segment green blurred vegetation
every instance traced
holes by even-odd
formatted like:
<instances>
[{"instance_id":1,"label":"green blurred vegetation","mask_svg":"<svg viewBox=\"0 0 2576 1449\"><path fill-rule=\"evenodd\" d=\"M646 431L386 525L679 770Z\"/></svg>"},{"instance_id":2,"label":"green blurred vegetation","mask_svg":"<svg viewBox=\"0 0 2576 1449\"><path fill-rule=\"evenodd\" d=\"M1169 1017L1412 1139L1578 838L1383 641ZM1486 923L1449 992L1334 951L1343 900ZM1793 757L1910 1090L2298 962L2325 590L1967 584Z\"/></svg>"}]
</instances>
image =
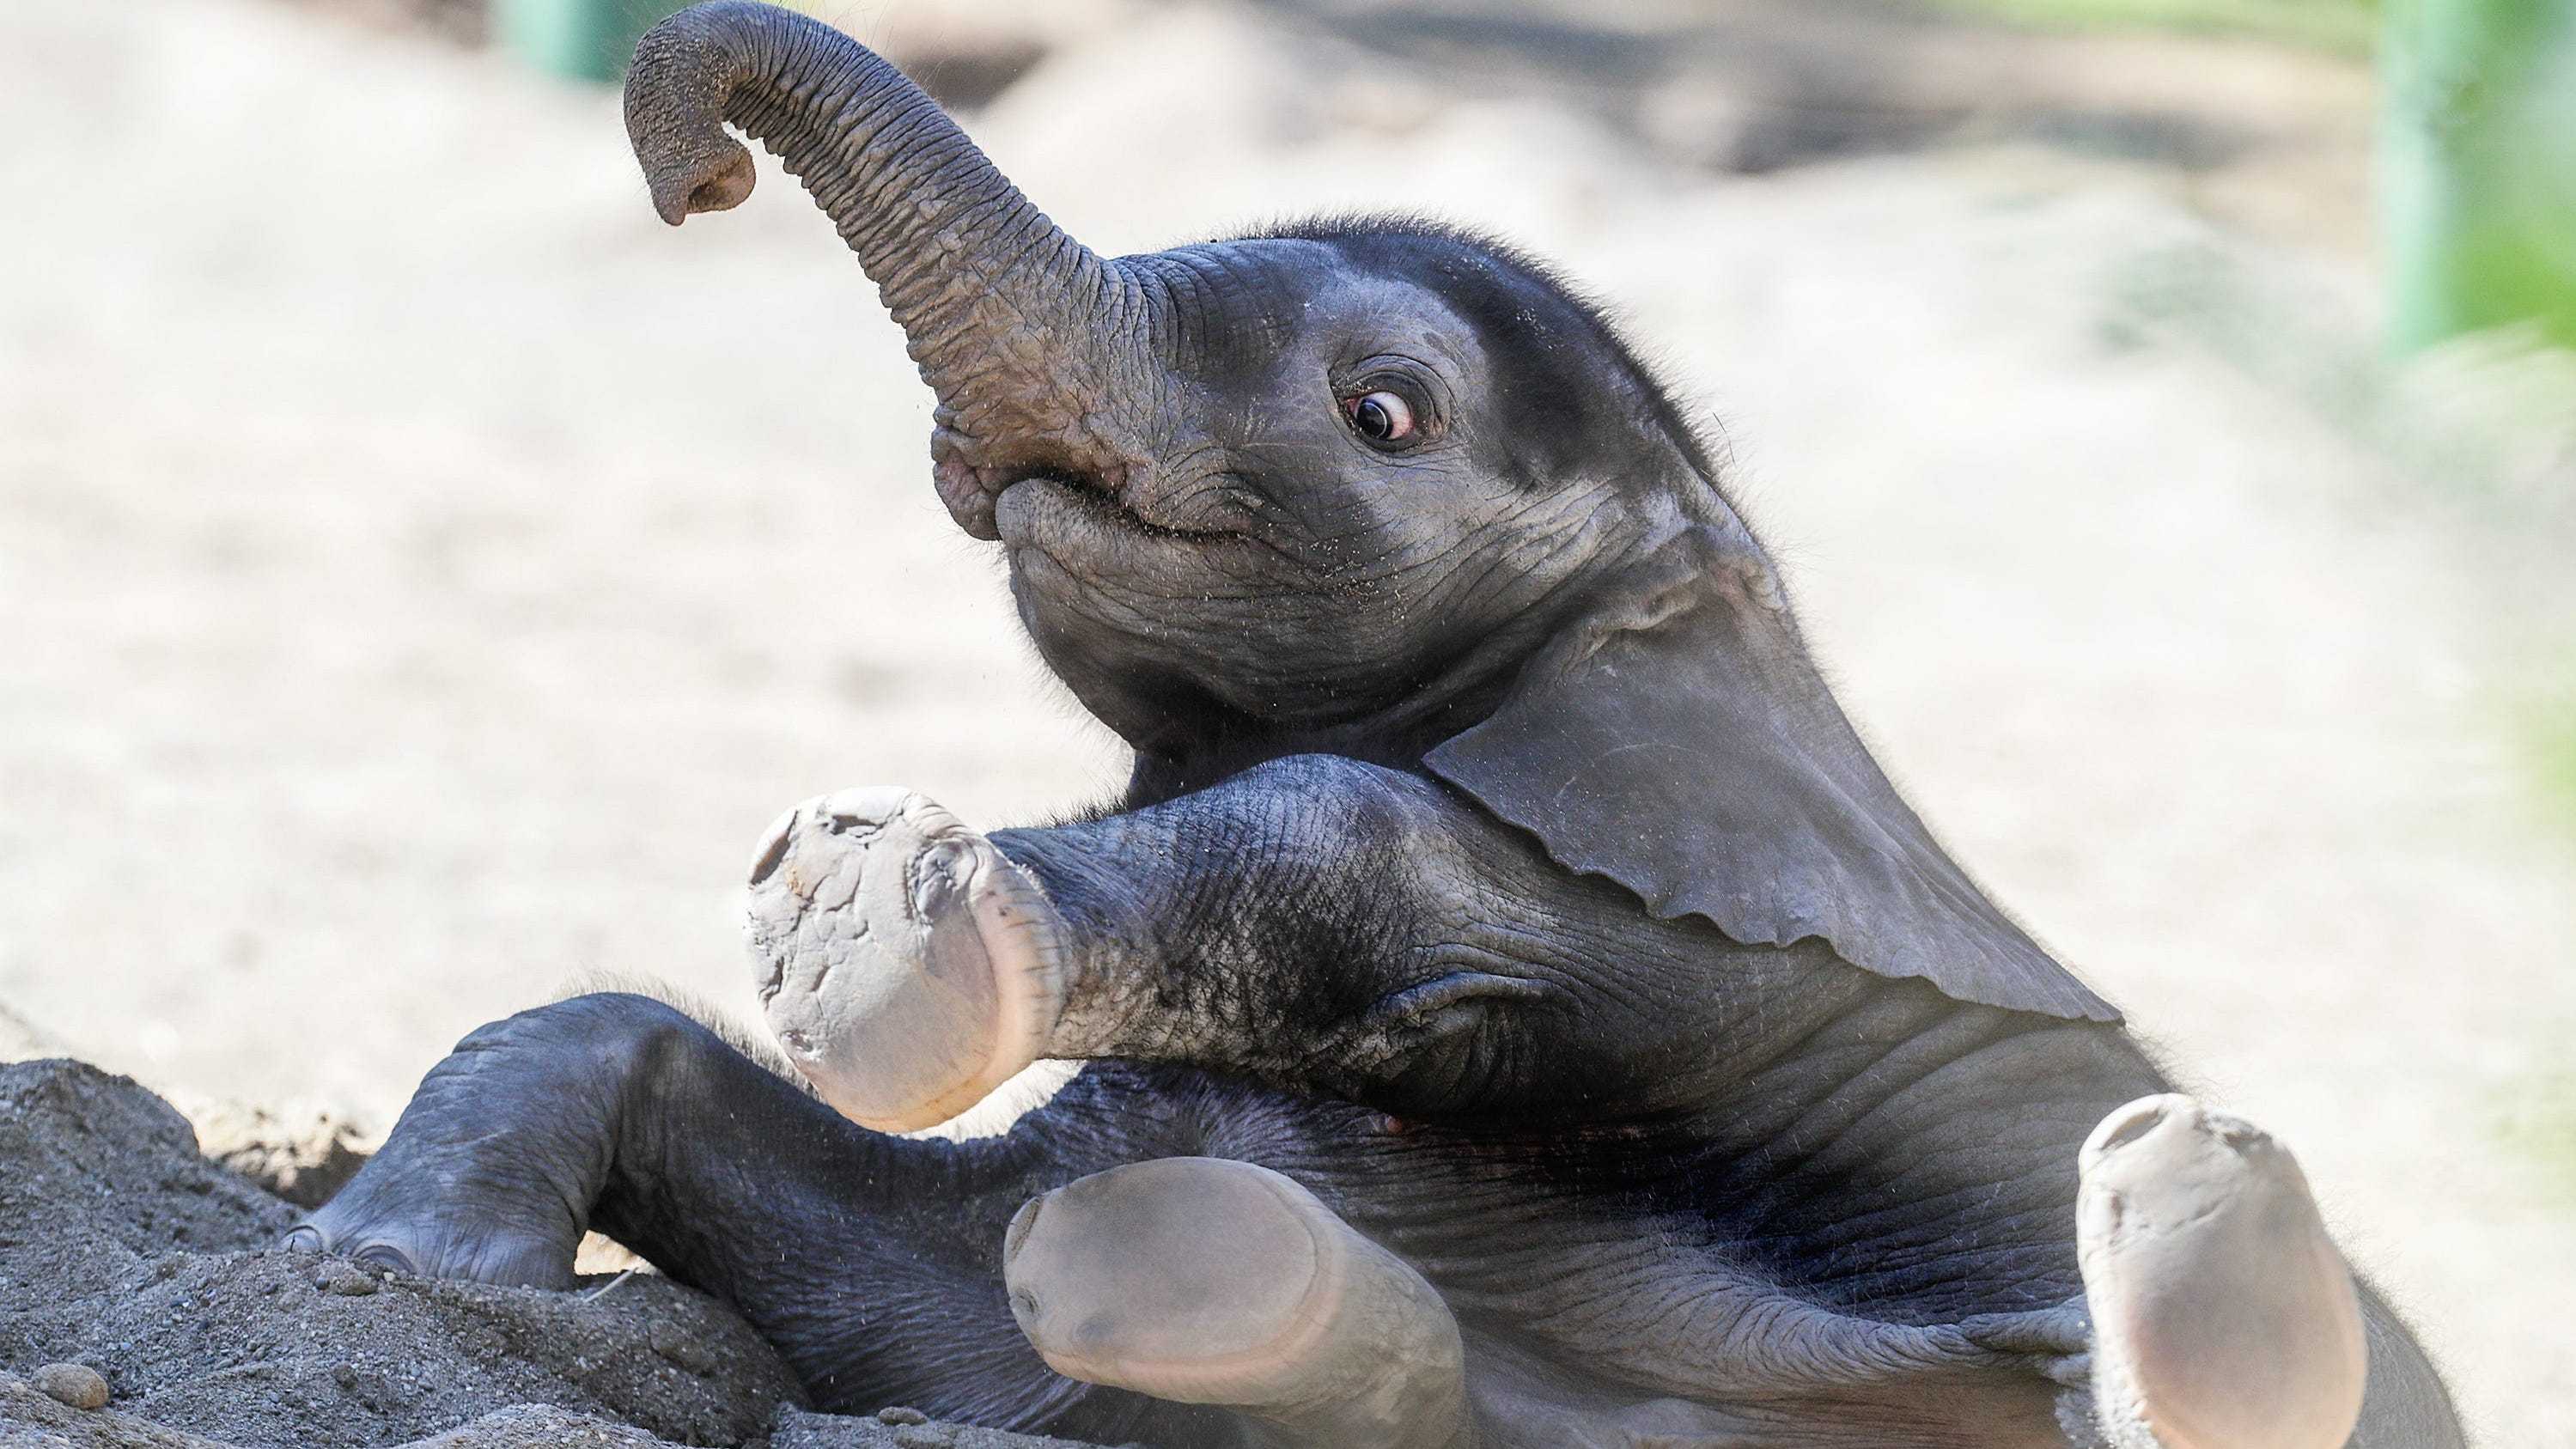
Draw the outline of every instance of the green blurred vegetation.
<instances>
[{"instance_id":1,"label":"green blurred vegetation","mask_svg":"<svg viewBox=\"0 0 2576 1449\"><path fill-rule=\"evenodd\" d=\"M2380 160L2382 231L2392 283L2391 339L2403 350L2481 329L2527 323L2560 347L2576 347L2576 0L2390 0L2383 66L2385 107Z\"/></svg>"},{"instance_id":2,"label":"green blurred vegetation","mask_svg":"<svg viewBox=\"0 0 2576 1449\"><path fill-rule=\"evenodd\" d=\"M1944 9L2046 28L2154 28L2209 33L2256 35L2363 57L2371 53L2379 27L2379 0L1934 0Z\"/></svg>"},{"instance_id":3,"label":"green blurred vegetation","mask_svg":"<svg viewBox=\"0 0 2576 1449\"><path fill-rule=\"evenodd\" d=\"M2553 698L2532 707L2525 731L2529 759L2545 808L2555 822L2576 833L2576 674L2572 674L2570 685Z\"/></svg>"},{"instance_id":4,"label":"green blurred vegetation","mask_svg":"<svg viewBox=\"0 0 2576 1449\"><path fill-rule=\"evenodd\" d=\"M2508 1150L2531 1164L2539 1172L2545 1192L2562 1201L2576 1203L2576 1074L2562 1069L2546 1069L2518 1078L2502 1096L2495 1121L2496 1136Z\"/></svg>"},{"instance_id":5,"label":"green blurred vegetation","mask_svg":"<svg viewBox=\"0 0 2576 1449\"><path fill-rule=\"evenodd\" d=\"M546 72L569 79L611 84L621 81L639 40L652 26L684 6L689 0L492 0L496 32L503 45Z\"/></svg>"}]
</instances>

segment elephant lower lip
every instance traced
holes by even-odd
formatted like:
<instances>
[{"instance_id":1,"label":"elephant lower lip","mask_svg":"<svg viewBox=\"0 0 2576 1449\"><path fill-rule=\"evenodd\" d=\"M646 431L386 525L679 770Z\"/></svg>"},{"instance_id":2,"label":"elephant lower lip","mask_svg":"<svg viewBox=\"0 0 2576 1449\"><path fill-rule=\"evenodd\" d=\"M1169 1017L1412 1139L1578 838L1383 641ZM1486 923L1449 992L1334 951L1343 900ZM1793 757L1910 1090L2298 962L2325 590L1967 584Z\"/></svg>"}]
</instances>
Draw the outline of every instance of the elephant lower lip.
<instances>
[{"instance_id":1,"label":"elephant lower lip","mask_svg":"<svg viewBox=\"0 0 2576 1449\"><path fill-rule=\"evenodd\" d=\"M938 457L934 448L933 486L952 518L968 536L989 541L999 537L995 515L999 491L986 485L973 467L954 457Z\"/></svg>"}]
</instances>

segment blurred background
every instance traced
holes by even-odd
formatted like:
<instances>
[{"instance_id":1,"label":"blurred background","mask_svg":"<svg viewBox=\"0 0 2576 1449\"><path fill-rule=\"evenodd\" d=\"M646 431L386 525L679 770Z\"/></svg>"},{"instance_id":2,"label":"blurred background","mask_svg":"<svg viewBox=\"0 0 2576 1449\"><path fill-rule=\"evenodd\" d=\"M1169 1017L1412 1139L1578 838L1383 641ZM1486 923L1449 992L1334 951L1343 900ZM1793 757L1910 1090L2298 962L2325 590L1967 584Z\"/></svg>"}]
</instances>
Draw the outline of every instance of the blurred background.
<instances>
[{"instance_id":1,"label":"blurred background","mask_svg":"<svg viewBox=\"0 0 2576 1449\"><path fill-rule=\"evenodd\" d=\"M1398 206L1490 227L1564 263L1717 420L1739 499L1790 568L1813 639L1884 762L1974 871L2169 1054L2183 1079L2290 1141L2355 1255L2417 1318L2491 1445L2576 1445L2576 706L2576 0L1356 0L838 0L812 8L911 68L1041 204L1102 252L1149 249L1307 211ZM13 1026L186 1098L316 1103L385 1122L449 1042L594 970L651 974L738 1005L740 874L766 821L802 796L870 780L915 785L989 827L1080 804L1115 788L1120 762L1016 638L993 552L956 534L927 488L928 400L857 267L774 167L747 208L670 232L652 217L606 83L651 8L608 0L0 0L0 712L0 1002Z\"/></svg>"}]
</instances>

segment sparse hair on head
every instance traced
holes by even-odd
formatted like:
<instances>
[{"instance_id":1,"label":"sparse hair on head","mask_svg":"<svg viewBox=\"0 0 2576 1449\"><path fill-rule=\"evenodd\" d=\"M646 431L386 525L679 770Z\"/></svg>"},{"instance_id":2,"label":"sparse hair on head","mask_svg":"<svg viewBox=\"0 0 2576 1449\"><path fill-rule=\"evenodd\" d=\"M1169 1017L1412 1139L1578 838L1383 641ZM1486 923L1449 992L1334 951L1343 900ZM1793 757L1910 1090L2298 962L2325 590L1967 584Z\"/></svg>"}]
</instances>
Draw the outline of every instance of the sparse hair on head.
<instances>
[{"instance_id":1,"label":"sparse hair on head","mask_svg":"<svg viewBox=\"0 0 2576 1449\"><path fill-rule=\"evenodd\" d=\"M1652 418L1703 481L1723 497L1726 489L1719 461L1724 451L1703 425L1677 401L1678 389L1629 340L1610 306L1579 286L1554 264L1492 234L1421 213L1353 211L1277 221L1239 234L1238 240L1301 240L1328 243L1369 238L1408 237L1450 245L1476 254L1527 277L1552 294L1593 330L1595 337L1648 402Z\"/></svg>"}]
</instances>

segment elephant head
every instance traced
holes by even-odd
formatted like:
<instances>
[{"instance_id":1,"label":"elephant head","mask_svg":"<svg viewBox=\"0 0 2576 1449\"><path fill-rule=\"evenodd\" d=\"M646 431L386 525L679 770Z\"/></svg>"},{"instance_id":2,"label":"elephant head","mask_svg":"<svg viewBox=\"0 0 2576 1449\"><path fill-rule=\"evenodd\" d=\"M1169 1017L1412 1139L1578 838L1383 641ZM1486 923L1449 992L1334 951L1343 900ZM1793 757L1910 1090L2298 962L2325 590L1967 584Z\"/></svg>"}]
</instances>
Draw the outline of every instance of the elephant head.
<instances>
[{"instance_id":1,"label":"elephant head","mask_svg":"<svg viewBox=\"0 0 2576 1449\"><path fill-rule=\"evenodd\" d=\"M1088 707L1137 749L1140 791L1173 794L1298 749L1432 772L1539 839L1561 865L1614 878L1664 916L1700 915L1745 944L1825 937L1845 959L1886 975L1923 977L1957 998L2072 1016L2114 1015L2007 920L1949 860L1880 773L1807 658L1775 568L1721 490L1713 460L1668 394L1594 309L1539 266L1495 243L1414 221L1338 220L1116 260L1099 258L1041 214L924 93L883 60L818 21L763 5L724 0L685 11L644 38L625 94L628 126L659 212L669 222L743 201L755 173L729 122L781 154L876 282L938 402L931 448L937 492L964 530L1005 546L1017 608L1043 656Z\"/></svg>"}]
</instances>

